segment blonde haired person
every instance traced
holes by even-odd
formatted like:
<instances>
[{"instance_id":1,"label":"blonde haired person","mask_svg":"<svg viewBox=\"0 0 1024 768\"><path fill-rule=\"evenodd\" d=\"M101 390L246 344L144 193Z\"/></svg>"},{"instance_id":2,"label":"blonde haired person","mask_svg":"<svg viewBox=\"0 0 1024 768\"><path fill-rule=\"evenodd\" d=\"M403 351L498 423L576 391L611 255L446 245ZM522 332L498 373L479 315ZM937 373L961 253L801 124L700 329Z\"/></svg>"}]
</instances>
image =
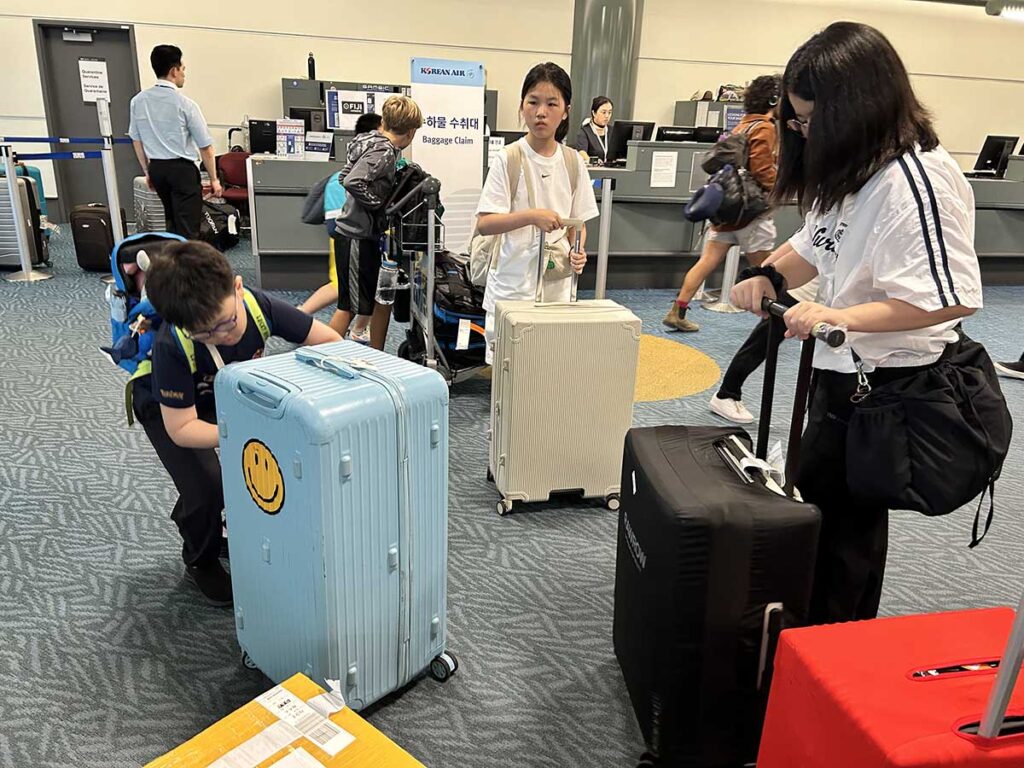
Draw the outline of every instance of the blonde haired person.
<instances>
[{"instance_id":1,"label":"blonde haired person","mask_svg":"<svg viewBox=\"0 0 1024 768\"><path fill-rule=\"evenodd\" d=\"M343 337L355 315L372 315L370 345L383 350L392 307L375 303L375 296L381 261L380 245L383 222L382 210L396 183L396 164L402 151L410 145L423 120L420 108L410 97L396 95L386 99L381 112L382 122L380 130L358 136L349 145L346 164L339 176L347 194L345 204L335 223L335 253L339 278L338 291L338 309L331 321L331 326Z\"/></svg>"}]
</instances>

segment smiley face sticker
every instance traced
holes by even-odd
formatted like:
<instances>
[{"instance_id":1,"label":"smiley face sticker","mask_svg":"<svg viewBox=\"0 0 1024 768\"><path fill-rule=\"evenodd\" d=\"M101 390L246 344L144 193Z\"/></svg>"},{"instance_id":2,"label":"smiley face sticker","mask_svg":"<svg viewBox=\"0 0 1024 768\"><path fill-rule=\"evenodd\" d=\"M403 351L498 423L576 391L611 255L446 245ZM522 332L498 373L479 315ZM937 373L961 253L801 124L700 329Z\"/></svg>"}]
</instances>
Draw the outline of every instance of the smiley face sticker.
<instances>
[{"instance_id":1,"label":"smiley face sticker","mask_svg":"<svg viewBox=\"0 0 1024 768\"><path fill-rule=\"evenodd\" d=\"M285 495L284 479L279 464L272 452L262 441L252 439L245 443L242 454L242 469L246 487L254 503L267 514L277 514L283 506Z\"/></svg>"}]
</instances>

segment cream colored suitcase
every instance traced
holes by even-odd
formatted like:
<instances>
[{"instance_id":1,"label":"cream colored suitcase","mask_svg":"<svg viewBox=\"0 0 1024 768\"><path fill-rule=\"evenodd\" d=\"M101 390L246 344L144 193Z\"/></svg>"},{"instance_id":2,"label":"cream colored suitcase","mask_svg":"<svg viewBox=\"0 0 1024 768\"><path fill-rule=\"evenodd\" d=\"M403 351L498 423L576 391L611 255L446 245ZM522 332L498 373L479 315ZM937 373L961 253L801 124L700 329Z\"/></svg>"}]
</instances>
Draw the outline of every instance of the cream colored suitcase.
<instances>
[{"instance_id":1,"label":"cream colored suitcase","mask_svg":"<svg viewBox=\"0 0 1024 768\"><path fill-rule=\"evenodd\" d=\"M573 277L569 303L543 303L543 233L538 258L538 288L536 301L498 301L495 310L496 336L492 377L492 399L489 470L502 497L497 506L500 515L510 512L515 501L546 501L552 492L582 492L583 497L604 499L611 510L618 509L624 437L631 426L641 322L630 310L610 300L576 301L577 278Z\"/></svg>"}]
</instances>

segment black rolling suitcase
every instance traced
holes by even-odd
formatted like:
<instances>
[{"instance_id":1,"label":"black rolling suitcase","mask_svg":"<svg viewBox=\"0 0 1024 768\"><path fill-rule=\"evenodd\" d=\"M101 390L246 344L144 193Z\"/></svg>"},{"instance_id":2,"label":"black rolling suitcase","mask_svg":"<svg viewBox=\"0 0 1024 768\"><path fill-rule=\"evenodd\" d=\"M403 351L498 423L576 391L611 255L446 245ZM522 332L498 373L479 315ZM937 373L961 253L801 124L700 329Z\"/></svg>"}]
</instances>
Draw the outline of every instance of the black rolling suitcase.
<instances>
[{"instance_id":1,"label":"black rolling suitcase","mask_svg":"<svg viewBox=\"0 0 1024 768\"><path fill-rule=\"evenodd\" d=\"M812 341L807 341L802 353L784 489L757 459L766 456L777 348L771 347L766 367L757 455L750 451L750 438L742 428L667 426L630 430L625 440L615 588L614 647L649 752L639 765L694 768L742 766L755 760L766 701L775 641L781 628L805 624L811 592L820 524L818 508L792 499L791 490L811 371Z\"/></svg>"},{"instance_id":2,"label":"black rolling suitcase","mask_svg":"<svg viewBox=\"0 0 1024 768\"><path fill-rule=\"evenodd\" d=\"M115 243L111 219L108 206L91 202L90 204L75 206L70 213L70 221L77 260L80 267L87 271L109 272L111 267L111 254ZM123 231L127 233L123 208L121 214Z\"/></svg>"}]
</instances>

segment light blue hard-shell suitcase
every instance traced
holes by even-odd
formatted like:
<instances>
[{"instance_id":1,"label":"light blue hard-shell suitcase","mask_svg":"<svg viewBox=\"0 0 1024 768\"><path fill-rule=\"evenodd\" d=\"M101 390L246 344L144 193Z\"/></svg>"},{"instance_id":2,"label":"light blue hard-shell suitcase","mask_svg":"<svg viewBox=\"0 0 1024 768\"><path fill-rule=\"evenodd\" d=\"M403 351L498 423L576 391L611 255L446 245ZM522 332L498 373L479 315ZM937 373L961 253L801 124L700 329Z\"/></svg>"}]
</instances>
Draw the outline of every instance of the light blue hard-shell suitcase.
<instances>
[{"instance_id":1,"label":"light blue hard-shell suitcase","mask_svg":"<svg viewBox=\"0 0 1024 768\"><path fill-rule=\"evenodd\" d=\"M435 679L446 680L458 665L446 648L447 505L448 499L448 387L437 372L352 342L336 342L227 366L218 374L215 384L237 635L245 663L279 682L298 672L339 691L354 709L361 709L428 670Z\"/></svg>"}]
</instances>

